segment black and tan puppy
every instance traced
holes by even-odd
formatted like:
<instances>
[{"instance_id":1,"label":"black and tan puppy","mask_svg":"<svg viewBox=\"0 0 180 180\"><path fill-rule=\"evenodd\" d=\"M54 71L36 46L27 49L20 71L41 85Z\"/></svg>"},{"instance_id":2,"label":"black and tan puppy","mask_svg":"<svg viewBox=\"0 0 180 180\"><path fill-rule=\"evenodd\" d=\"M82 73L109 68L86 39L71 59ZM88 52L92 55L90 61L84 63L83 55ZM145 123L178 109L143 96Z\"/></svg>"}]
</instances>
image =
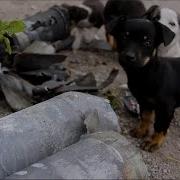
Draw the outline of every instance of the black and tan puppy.
<instances>
[{"instance_id":1,"label":"black and tan puppy","mask_svg":"<svg viewBox=\"0 0 180 180\"><path fill-rule=\"evenodd\" d=\"M127 19L138 18L139 18L145 14L146 10L146 9L142 1L140 0L108 0L105 6L104 11L104 22L106 29L106 34L107 42L114 48L112 49L116 49L116 43L112 36L108 33L108 29L107 25L112 22L114 21L114 19L121 17L126 17Z\"/></svg>"},{"instance_id":2,"label":"black and tan puppy","mask_svg":"<svg viewBox=\"0 0 180 180\"><path fill-rule=\"evenodd\" d=\"M141 119L138 126L130 132L133 137L141 138L148 135L149 127L153 118L155 117L154 122L154 133L150 139L151 140L145 140L141 147L145 150L152 152L161 146L165 138L176 107L180 106L180 58L165 58L157 57L156 52L157 47L162 43L166 46L172 41L175 35L172 31L165 26L157 22L153 22L145 19L135 19L129 20L117 19L114 23L111 33L117 41L117 47L119 54L119 61L126 72L128 80L128 86L133 95L135 96L140 106L141 115Z\"/></svg>"}]
</instances>

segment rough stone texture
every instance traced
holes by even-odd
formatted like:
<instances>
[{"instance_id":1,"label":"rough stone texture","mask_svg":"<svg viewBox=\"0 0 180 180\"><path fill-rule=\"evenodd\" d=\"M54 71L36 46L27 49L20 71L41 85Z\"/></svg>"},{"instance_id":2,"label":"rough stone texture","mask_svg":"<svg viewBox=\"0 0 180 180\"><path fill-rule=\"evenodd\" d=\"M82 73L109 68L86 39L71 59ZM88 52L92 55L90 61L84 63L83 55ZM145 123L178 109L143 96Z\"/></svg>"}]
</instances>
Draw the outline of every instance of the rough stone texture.
<instances>
[{"instance_id":1,"label":"rough stone texture","mask_svg":"<svg viewBox=\"0 0 180 180\"><path fill-rule=\"evenodd\" d=\"M110 103L109 105L109 100L102 98L86 94L75 92L67 92L69 93L65 93L59 96L61 100L65 102L70 104L75 111L81 112L82 117L84 120L90 115L94 112L98 113L98 121L99 121L96 128L98 131L113 130L119 132L120 132L120 128L118 123L118 119L115 113L112 109Z\"/></svg>"},{"instance_id":2,"label":"rough stone texture","mask_svg":"<svg viewBox=\"0 0 180 180\"><path fill-rule=\"evenodd\" d=\"M146 167L141 157L136 148L131 144L122 136L117 133L110 131L112 132L99 132L94 134L86 135L77 143L66 148L62 151L37 163L32 165L28 168L16 173L6 179L147 179L148 175Z\"/></svg>"},{"instance_id":3,"label":"rough stone texture","mask_svg":"<svg viewBox=\"0 0 180 180\"><path fill-rule=\"evenodd\" d=\"M99 114L102 119L101 122L107 118L107 128L103 124L102 128L113 130L119 130L118 121L117 117L115 113L108 102L102 98L81 93L71 92L61 95L49 100L5 117L1 119L0 124L0 179L26 167L31 164L40 160L78 141L80 137L83 133L84 127L84 120L88 114L94 111L98 111Z\"/></svg>"}]
</instances>

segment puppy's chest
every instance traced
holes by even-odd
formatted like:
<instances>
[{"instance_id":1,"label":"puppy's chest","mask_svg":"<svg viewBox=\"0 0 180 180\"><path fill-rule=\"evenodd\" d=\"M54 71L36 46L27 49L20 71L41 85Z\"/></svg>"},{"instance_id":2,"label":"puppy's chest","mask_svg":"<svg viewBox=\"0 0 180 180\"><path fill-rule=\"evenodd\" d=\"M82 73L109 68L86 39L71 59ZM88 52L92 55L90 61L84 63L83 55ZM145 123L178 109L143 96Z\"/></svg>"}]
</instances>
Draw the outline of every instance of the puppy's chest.
<instances>
[{"instance_id":1,"label":"puppy's chest","mask_svg":"<svg viewBox=\"0 0 180 180\"><path fill-rule=\"evenodd\" d=\"M158 89L158 84L159 84L156 79L152 77L144 76L143 75L139 77L134 76L133 78L129 79L128 80L128 84L129 88L133 94L135 96L142 97L150 99L154 98L156 96Z\"/></svg>"}]
</instances>

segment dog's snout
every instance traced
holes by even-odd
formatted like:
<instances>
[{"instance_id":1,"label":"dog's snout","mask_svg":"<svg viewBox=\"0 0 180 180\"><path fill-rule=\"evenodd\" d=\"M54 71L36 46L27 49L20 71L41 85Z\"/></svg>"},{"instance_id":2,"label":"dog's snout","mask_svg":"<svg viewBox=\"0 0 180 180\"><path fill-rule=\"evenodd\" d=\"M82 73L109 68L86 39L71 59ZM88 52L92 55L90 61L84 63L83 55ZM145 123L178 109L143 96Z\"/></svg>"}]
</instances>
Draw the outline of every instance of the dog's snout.
<instances>
[{"instance_id":1,"label":"dog's snout","mask_svg":"<svg viewBox=\"0 0 180 180\"><path fill-rule=\"evenodd\" d=\"M134 53L133 52L129 52L127 53L126 54L126 59L129 61L134 62L136 59L136 57Z\"/></svg>"}]
</instances>

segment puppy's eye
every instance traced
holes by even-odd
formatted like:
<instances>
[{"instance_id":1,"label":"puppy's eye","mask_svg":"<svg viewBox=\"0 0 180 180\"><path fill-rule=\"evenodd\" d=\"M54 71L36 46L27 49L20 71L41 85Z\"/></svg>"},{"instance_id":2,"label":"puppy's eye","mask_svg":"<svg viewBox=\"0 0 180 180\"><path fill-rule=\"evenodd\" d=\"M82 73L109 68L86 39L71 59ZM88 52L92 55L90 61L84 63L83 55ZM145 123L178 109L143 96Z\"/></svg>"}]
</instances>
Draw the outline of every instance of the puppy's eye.
<instances>
[{"instance_id":1,"label":"puppy's eye","mask_svg":"<svg viewBox=\"0 0 180 180\"><path fill-rule=\"evenodd\" d=\"M173 26L173 27L177 25L173 22L169 22L169 25Z\"/></svg>"}]
</instances>

